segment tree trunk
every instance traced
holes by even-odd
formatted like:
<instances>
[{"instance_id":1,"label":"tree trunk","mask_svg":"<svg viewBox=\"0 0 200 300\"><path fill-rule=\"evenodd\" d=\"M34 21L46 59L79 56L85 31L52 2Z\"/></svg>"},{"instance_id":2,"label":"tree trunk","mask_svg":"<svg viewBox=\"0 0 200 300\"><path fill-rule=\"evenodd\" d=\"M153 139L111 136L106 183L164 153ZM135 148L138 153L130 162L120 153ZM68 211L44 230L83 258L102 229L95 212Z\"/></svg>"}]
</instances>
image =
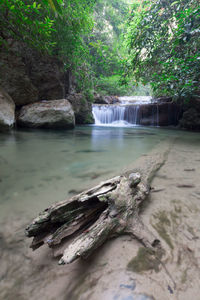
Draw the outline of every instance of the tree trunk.
<instances>
[{"instance_id":1,"label":"tree trunk","mask_svg":"<svg viewBox=\"0 0 200 300\"><path fill-rule=\"evenodd\" d=\"M159 241L144 225L141 221L139 215L141 205L146 198L150 191L150 183L155 173L164 163L170 148L165 146L159 153L155 152L148 156L143 156L137 163L136 168L121 175L110 179L88 190L65 201L57 203L44 210L26 229L26 235L29 237L34 237L31 246L33 250L45 244L54 249L62 255L59 264L70 263L80 257L86 258L107 240L115 236L122 234L129 234L133 237L138 239L143 245L154 250L159 245ZM141 164L144 168L139 168Z\"/></svg>"}]
</instances>

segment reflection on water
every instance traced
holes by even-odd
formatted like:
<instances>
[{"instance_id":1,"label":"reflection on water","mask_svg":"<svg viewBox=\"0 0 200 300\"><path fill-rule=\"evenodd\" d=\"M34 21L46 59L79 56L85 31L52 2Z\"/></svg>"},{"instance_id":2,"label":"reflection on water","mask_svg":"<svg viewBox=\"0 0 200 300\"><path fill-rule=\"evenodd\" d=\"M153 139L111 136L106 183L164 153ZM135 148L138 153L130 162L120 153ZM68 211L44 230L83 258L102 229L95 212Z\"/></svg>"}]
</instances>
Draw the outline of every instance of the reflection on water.
<instances>
[{"instance_id":1,"label":"reflection on water","mask_svg":"<svg viewBox=\"0 0 200 300\"><path fill-rule=\"evenodd\" d=\"M1 219L12 214L24 215L32 217L53 202L63 200L71 195L97 183L103 179L107 178L121 172L126 167L141 155L146 153L156 146L157 143L165 139L170 135L180 135L180 132L153 128L103 128L90 126L92 127L80 127L74 130L68 131L49 131L25 130L15 131L10 134L0 134L0 190L1 194L0 201L0 215Z\"/></svg>"}]
</instances>

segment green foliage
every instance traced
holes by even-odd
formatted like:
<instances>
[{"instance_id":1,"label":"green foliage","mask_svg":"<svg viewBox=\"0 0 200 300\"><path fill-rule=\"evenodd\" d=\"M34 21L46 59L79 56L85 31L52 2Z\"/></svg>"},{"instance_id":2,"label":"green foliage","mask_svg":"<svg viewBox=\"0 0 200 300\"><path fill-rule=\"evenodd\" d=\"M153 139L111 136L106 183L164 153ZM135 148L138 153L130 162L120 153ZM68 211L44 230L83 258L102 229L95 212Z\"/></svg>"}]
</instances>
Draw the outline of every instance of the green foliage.
<instances>
[{"instance_id":1,"label":"green foliage","mask_svg":"<svg viewBox=\"0 0 200 300\"><path fill-rule=\"evenodd\" d=\"M94 85L94 89L97 90L103 94L109 94L116 95L127 94L128 92L127 86L121 87L119 81L119 75L121 75L123 71L123 62L125 59L127 51L123 43L123 35L125 31L125 25L127 20L129 9L129 3L125 0L98 0L94 9L94 25L92 33L86 40L89 50L90 58L89 60L91 68Z\"/></svg>"},{"instance_id":2,"label":"green foliage","mask_svg":"<svg viewBox=\"0 0 200 300\"><path fill-rule=\"evenodd\" d=\"M144 84L150 82L155 95L168 95L183 99L198 95L199 91L200 65L200 8L198 0L180 0L176 1L170 0L154 0L152 1L142 1L140 5L133 11L128 25L126 38L129 49L129 58L127 62L128 73L133 75L136 79Z\"/></svg>"},{"instance_id":3,"label":"green foliage","mask_svg":"<svg viewBox=\"0 0 200 300\"><path fill-rule=\"evenodd\" d=\"M150 88L147 84L147 86L139 85L133 85L131 81L125 85L121 85L121 76L119 75L115 75L107 77L102 77L96 80L96 90L102 95L115 95L120 96L139 95L143 96L150 95Z\"/></svg>"},{"instance_id":4,"label":"green foliage","mask_svg":"<svg viewBox=\"0 0 200 300\"><path fill-rule=\"evenodd\" d=\"M121 60L124 55L125 49L122 45L122 41L124 30L124 25L126 21L128 13L129 6L125 0L99 0L96 4L94 11L94 26L92 34L88 39L88 43L91 57L91 64L92 68L95 73L97 78L103 76L111 76L115 74L120 74L122 71L122 67Z\"/></svg>"},{"instance_id":5,"label":"green foliage","mask_svg":"<svg viewBox=\"0 0 200 300\"><path fill-rule=\"evenodd\" d=\"M57 14L58 13L62 15L62 6L61 6L63 2L62 0L42 0L45 5L49 5L53 11Z\"/></svg>"},{"instance_id":6,"label":"green foliage","mask_svg":"<svg viewBox=\"0 0 200 300\"><path fill-rule=\"evenodd\" d=\"M55 29L55 33L53 34L53 38L56 42L55 53L60 55L68 60L69 65L75 56L77 60L80 56L84 56L87 52L87 48L84 41L83 37L91 32L93 25L93 20L91 14L93 6L93 3L86 0L64 0L62 8L62 16L57 17L55 24L54 23Z\"/></svg>"},{"instance_id":7,"label":"green foliage","mask_svg":"<svg viewBox=\"0 0 200 300\"><path fill-rule=\"evenodd\" d=\"M97 79L96 86L96 90L102 95L124 95L124 90L126 90L127 89L123 86L120 86L119 80L120 82L120 76L118 75L112 75L114 76L106 77L99 77L101 78Z\"/></svg>"},{"instance_id":8,"label":"green foliage","mask_svg":"<svg viewBox=\"0 0 200 300\"><path fill-rule=\"evenodd\" d=\"M22 46L27 46L45 52L58 58L62 61L66 70L70 70L75 80L77 91L89 91L97 89L102 93L122 95L136 93L136 86L130 83L122 87L119 82L119 77L123 71L125 59L127 55L127 51L124 46L123 41L129 8L129 3L125 0L52 0L24 0L2 0L0 4L0 44L9 48L15 41L19 41ZM142 93L147 94L146 88Z\"/></svg>"},{"instance_id":9,"label":"green foliage","mask_svg":"<svg viewBox=\"0 0 200 300\"><path fill-rule=\"evenodd\" d=\"M20 0L2 0L0 4L0 44L9 48L15 41L19 41L21 45L27 45L40 51L44 51L59 58L64 64L66 70L70 69L76 77L77 85L77 89L81 90L91 84L91 69L89 59L89 52L88 47L84 41L84 37L89 35L93 26L93 20L92 13L95 0L46 0L38 1L28 0L24 1Z\"/></svg>"},{"instance_id":10,"label":"green foliage","mask_svg":"<svg viewBox=\"0 0 200 300\"><path fill-rule=\"evenodd\" d=\"M32 47L44 50L48 50L50 48L54 45L54 41L51 40L51 34L55 29L53 28L54 22L49 16L50 12L48 7L43 8L40 1L33 1L29 0L25 1L19 0L2 0L0 6L0 45L7 45L9 40L20 41L25 43Z\"/></svg>"},{"instance_id":11,"label":"green foliage","mask_svg":"<svg viewBox=\"0 0 200 300\"><path fill-rule=\"evenodd\" d=\"M91 89L86 89L84 92L85 96L90 103L93 103L94 101L94 91Z\"/></svg>"},{"instance_id":12,"label":"green foliage","mask_svg":"<svg viewBox=\"0 0 200 300\"><path fill-rule=\"evenodd\" d=\"M92 72L90 62L89 50L87 45L85 41L85 37L89 35L93 27L93 19L92 15L94 3L94 1L82 0L64 0L62 7L62 15L58 15L55 21L54 25L55 31L52 35L52 39L56 42L53 50L53 54L58 56L64 63L66 71L69 68L72 72L76 79L77 90L80 91L84 89L90 88L92 84Z\"/></svg>"}]
</instances>

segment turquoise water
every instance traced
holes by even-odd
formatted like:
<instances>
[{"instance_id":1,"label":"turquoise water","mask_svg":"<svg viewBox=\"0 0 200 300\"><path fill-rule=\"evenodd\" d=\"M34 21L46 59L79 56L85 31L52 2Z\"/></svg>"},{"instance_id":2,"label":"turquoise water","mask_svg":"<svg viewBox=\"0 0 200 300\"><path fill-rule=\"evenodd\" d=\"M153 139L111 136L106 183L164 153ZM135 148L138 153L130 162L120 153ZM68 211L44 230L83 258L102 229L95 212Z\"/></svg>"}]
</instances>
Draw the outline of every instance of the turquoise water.
<instances>
[{"instance_id":1,"label":"turquoise water","mask_svg":"<svg viewBox=\"0 0 200 300\"><path fill-rule=\"evenodd\" d=\"M45 208L54 202L63 200L107 178L120 173L134 162L137 158L153 149L159 142L166 139L172 135L179 136L184 134L179 131L154 128L116 128L88 126L89 127L78 127L74 130L64 131L19 130L8 134L0 134L0 214L1 220L13 215L32 217Z\"/></svg>"}]
</instances>

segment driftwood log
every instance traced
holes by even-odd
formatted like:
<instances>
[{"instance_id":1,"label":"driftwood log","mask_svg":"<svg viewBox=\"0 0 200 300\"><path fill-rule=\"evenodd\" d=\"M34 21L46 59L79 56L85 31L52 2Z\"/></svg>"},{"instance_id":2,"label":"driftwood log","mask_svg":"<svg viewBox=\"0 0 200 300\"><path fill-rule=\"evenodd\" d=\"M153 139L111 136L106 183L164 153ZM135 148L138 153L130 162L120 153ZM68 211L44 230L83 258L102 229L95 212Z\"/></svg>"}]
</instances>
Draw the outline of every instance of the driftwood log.
<instances>
[{"instance_id":1,"label":"driftwood log","mask_svg":"<svg viewBox=\"0 0 200 300\"><path fill-rule=\"evenodd\" d=\"M155 173L164 163L169 149L164 149L143 158L138 161L138 165L142 164L143 168L138 167L119 176L109 179L90 189L65 201L57 203L44 210L25 230L27 237L34 237L30 248L34 250L46 243L50 247L56 249L56 252L62 256L58 264L68 264L80 257L86 258L107 240L115 236L123 234L129 234L140 241L146 247L154 249L159 245L159 241L144 225L141 221L139 215L141 205L146 198L150 191L150 183Z\"/></svg>"}]
</instances>

